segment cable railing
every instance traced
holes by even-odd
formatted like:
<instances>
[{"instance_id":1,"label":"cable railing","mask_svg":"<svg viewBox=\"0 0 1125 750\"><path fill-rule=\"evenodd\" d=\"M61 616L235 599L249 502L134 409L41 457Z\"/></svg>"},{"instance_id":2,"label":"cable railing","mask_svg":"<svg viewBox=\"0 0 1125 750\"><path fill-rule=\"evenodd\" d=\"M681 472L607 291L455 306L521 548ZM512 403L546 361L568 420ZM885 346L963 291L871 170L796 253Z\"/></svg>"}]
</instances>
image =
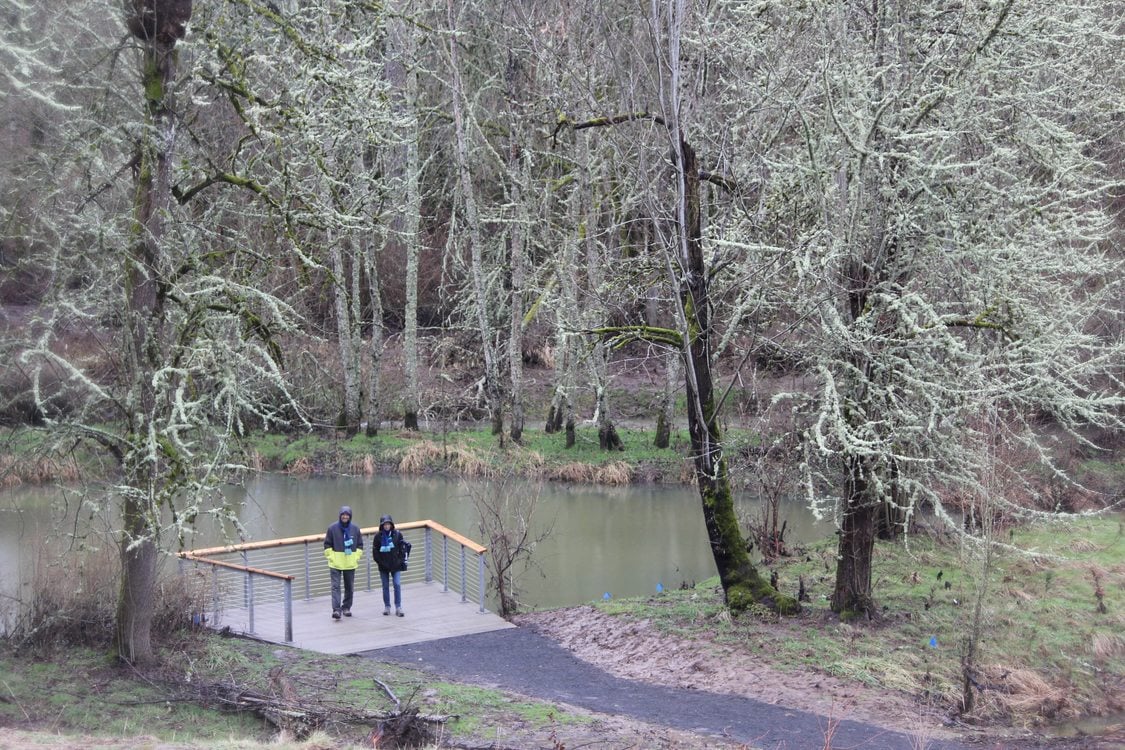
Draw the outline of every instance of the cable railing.
<instances>
[{"instance_id":1,"label":"cable railing","mask_svg":"<svg viewBox=\"0 0 1125 750\"><path fill-rule=\"evenodd\" d=\"M255 633L255 618L282 618L284 623L284 641L293 642L293 596L307 600L331 594L329 577L324 574L323 533L188 551L179 553L181 574L199 576L193 587L201 600L198 611L192 613L193 621L221 628L225 611L244 610L249 634ZM462 602L476 601L480 614L485 612L485 547L431 520L395 524L412 547L408 569L401 574L402 583L441 583L443 592L458 591ZM356 589L372 590L380 584L378 569L371 553L371 544L379 527L361 528L365 541L365 553L356 572Z\"/></svg>"}]
</instances>

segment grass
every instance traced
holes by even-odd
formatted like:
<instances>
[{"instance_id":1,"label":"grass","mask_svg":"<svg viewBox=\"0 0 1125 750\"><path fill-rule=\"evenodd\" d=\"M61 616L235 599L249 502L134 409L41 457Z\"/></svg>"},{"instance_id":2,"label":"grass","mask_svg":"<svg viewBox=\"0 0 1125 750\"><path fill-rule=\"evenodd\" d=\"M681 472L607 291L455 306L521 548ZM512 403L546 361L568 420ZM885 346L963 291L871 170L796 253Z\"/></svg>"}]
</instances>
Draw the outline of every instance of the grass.
<instances>
[{"instance_id":1,"label":"grass","mask_svg":"<svg viewBox=\"0 0 1125 750\"><path fill-rule=\"evenodd\" d=\"M65 734L88 734L112 737L144 733L171 740L177 734L182 738L189 735L204 740L225 738L231 735L250 736L261 731L258 722L243 714L210 713L196 705L176 699L163 687L122 673L111 664L107 656L87 648L69 648L55 661L29 662L10 653L0 654L0 673L5 675L0 685L4 698L0 703L0 726L33 726L42 731Z\"/></svg>"},{"instance_id":2,"label":"grass","mask_svg":"<svg viewBox=\"0 0 1125 750\"><path fill-rule=\"evenodd\" d=\"M404 706L412 705L424 714L457 717L445 725L446 736L469 742L483 741L501 729L509 737L517 727L524 737L547 738L561 726L591 724L590 716L572 713L551 704L523 699L483 687L441 682L417 670L352 657L323 655L212 634L186 633L162 647L160 669L141 674L116 665L107 652L85 647L70 647L32 659L3 649L0 655L0 727L33 728L39 733L109 738L145 735L162 742L189 741L203 747L254 746L257 742L280 748L274 728L251 714L218 710L205 704L206 685L235 683L242 689L270 695L270 672L281 667L304 701L339 706L339 710L386 715L396 707L375 678L388 685ZM371 728L343 724L322 729L320 740L291 744L295 747L345 747L361 745Z\"/></svg>"},{"instance_id":3,"label":"grass","mask_svg":"<svg viewBox=\"0 0 1125 750\"><path fill-rule=\"evenodd\" d=\"M799 618L725 616L717 579L707 580L692 590L674 590L652 597L596 604L606 613L644 620L677 637L702 637L710 632L723 645L752 650L756 657L778 669L821 671L857 683L910 694L952 711L961 700L961 662L970 629L980 570L975 548L955 536L910 539L907 544L880 543L874 567L875 593L882 606L882 618L871 624L842 624L830 613L827 600L835 580L822 561L835 551L829 542L812 546L774 565L782 592L795 592L802 576L812 598ZM979 665L978 719L1025 726L1121 712L1125 673L1125 522L1120 515L1012 529L1005 537L1010 548L999 552L986 583Z\"/></svg>"},{"instance_id":4,"label":"grass","mask_svg":"<svg viewBox=\"0 0 1125 750\"><path fill-rule=\"evenodd\" d=\"M600 449L595 428L580 428L575 445L567 449L563 433L549 435L539 430L525 431L522 445L501 444L487 428L426 435L405 431L385 432L370 438L360 434L350 438L319 434L254 434L247 442L252 466L304 475L315 473L370 474L383 471L411 474L443 473L478 478L502 471L559 481L621 485L640 480L684 481L689 476L685 456L689 438L684 430L673 431L670 448L660 450L652 445L653 433L641 429L619 428L619 434L627 450L608 452Z\"/></svg>"}]
</instances>

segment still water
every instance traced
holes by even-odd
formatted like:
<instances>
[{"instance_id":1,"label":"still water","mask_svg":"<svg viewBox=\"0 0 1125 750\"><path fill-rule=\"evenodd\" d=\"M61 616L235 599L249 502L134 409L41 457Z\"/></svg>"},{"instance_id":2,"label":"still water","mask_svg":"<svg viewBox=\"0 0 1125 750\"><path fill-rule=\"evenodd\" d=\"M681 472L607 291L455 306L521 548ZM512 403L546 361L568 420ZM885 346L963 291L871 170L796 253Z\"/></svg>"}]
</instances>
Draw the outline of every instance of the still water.
<instances>
[{"instance_id":1,"label":"still water","mask_svg":"<svg viewBox=\"0 0 1125 750\"><path fill-rule=\"evenodd\" d=\"M536 536L547 533L534 552L535 565L517 580L523 609L570 606L604 598L635 596L702 580L716 574L695 488L651 486L610 487L551 484L542 485L532 522ZM398 477L297 479L267 474L228 492L250 541L322 533L343 504L352 506L355 521L366 527L377 525L380 514L391 514L397 522L431 519L481 542L473 496L491 489L487 483L441 478L404 478ZM111 526L107 509L93 507L75 494L51 487L0 492L0 599L12 600L26 584L32 564L43 565L45 548L67 547L73 534L89 528L99 532ZM786 538L790 544L818 539L833 533L831 521L818 521L801 505L795 502L783 509L788 522ZM226 530L204 520L187 546L199 548L236 541ZM752 500L742 499L743 513L756 513Z\"/></svg>"}]
</instances>

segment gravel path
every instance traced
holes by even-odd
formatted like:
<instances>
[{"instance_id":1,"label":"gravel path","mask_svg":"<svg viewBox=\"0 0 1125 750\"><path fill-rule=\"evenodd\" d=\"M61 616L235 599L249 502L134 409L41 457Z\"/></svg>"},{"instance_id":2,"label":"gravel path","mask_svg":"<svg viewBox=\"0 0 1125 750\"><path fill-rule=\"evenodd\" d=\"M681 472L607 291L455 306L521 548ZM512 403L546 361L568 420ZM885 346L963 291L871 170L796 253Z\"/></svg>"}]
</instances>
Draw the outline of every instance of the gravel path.
<instances>
[{"instance_id":1,"label":"gravel path","mask_svg":"<svg viewBox=\"0 0 1125 750\"><path fill-rule=\"evenodd\" d=\"M364 652L364 656L419 667L460 681L499 688L533 697L704 735L718 736L772 750L823 750L827 718L731 695L654 685L621 679L577 658L550 639L525 626L516 628ZM915 750L924 745L929 750L966 750L969 746L951 741L932 741L921 746L915 737L856 722L840 721L834 732L832 747L851 750Z\"/></svg>"}]
</instances>

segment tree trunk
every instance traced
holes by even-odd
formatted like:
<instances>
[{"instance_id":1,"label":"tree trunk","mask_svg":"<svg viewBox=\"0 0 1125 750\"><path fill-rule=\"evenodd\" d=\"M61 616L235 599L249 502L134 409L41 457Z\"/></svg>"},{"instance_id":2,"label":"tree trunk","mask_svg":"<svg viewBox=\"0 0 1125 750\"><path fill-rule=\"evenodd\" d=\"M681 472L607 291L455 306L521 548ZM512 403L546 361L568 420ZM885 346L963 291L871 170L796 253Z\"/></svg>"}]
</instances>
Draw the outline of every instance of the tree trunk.
<instances>
[{"instance_id":1,"label":"tree trunk","mask_svg":"<svg viewBox=\"0 0 1125 750\"><path fill-rule=\"evenodd\" d=\"M608 413L608 407L605 387L600 385L597 389L597 403L599 446L603 451L623 451L625 448Z\"/></svg>"},{"instance_id":2,"label":"tree trunk","mask_svg":"<svg viewBox=\"0 0 1125 750\"><path fill-rule=\"evenodd\" d=\"M130 664L138 665L152 662L154 658L151 636L156 587L158 554L157 527L153 520L155 505L151 494L156 488L150 487L148 492L126 499L123 511L123 532L120 544L121 550L122 577L116 616L115 637L118 658Z\"/></svg>"},{"instance_id":3,"label":"tree trunk","mask_svg":"<svg viewBox=\"0 0 1125 750\"><path fill-rule=\"evenodd\" d=\"M141 81L145 102L146 121L140 146L133 211L133 243L125 266L124 358L131 387L126 407L129 411L128 452L122 459L126 488L122 510L123 531L120 540L122 575L115 622L115 646L119 658L136 665L154 660L151 638L157 570L161 466L165 457L150 438L157 418L157 399L153 375L164 363L165 294L163 286L168 264L163 246L166 222L171 205L171 176L176 130L171 88L176 69L175 45L190 17L190 4L156 1L153 16L144 13L144 4L133 4L125 25L141 43Z\"/></svg>"},{"instance_id":4,"label":"tree trunk","mask_svg":"<svg viewBox=\"0 0 1125 750\"><path fill-rule=\"evenodd\" d=\"M897 177L902 167L902 158L887 155L882 159L863 160L864 167L854 177L860 186L858 215L864 222L854 231L841 230L841 236L854 247L844 269L848 322L853 327L865 316L872 316L871 306L875 293L894 294L893 278L898 247L890 219L889 197L893 190L901 192ZM876 532L887 499L878 495L877 487L888 482L871 481L887 467L865 456L850 452L845 455L845 502L839 539L836 581L830 607L844 619L873 618L877 614L873 598L871 573ZM878 375L872 361L874 353L850 355L846 378L852 381L850 388L857 409L863 409L875 380L889 377L886 373ZM888 5L884 3L875 6L869 19L875 64L881 70L887 69L886 52L888 28L894 25L888 19ZM894 324L892 315L877 316L877 334L872 346L879 347L889 336ZM885 132L877 127L872 136L872 153L883 154L890 149ZM874 102L883 101L887 78L881 74L873 78ZM850 432L868 421L865 413L857 412L846 417ZM882 176L871 164L889 164L889 172ZM842 190L841 200L846 201L848 191ZM853 179L842 174L841 179Z\"/></svg>"},{"instance_id":5,"label":"tree trunk","mask_svg":"<svg viewBox=\"0 0 1125 750\"><path fill-rule=\"evenodd\" d=\"M892 459L890 463L889 478L889 496L880 505L879 511L875 520L875 532L878 539L886 541L893 541L901 538L905 535L907 520L907 502L900 484L898 462Z\"/></svg>"},{"instance_id":6,"label":"tree trunk","mask_svg":"<svg viewBox=\"0 0 1125 750\"><path fill-rule=\"evenodd\" d=\"M530 198L525 189L530 179L530 161L521 142L523 131L519 107L524 93L520 85L521 75L520 62L510 50L506 74L506 84L509 114L508 168L511 187L509 201L515 208L516 216L508 231L509 260L511 272L509 349L510 402L511 406L510 436L514 443L521 444L524 426L523 389L523 333L526 301L525 292L527 269L527 239L530 223L526 201Z\"/></svg>"},{"instance_id":7,"label":"tree trunk","mask_svg":"<svg viewBox=\"0 0 1125 750\"><path fill-rule=\"evenodd\" d=\"M870 498L869 468L862 458L849 458L848 463L848 475L846 481L846 505L841 522L839 537L835 587L831 602L831 609L847 620L863 617L871 619L877 614L872 592L872 563L875 535L875 517L882 505L878 500Z\"/></svg>"},{"instance_id":8,"label":"tree trunk","mask_svg":"<svg viewBox=\"0 0 1125 750\"><path fill-rule=\"evenodd\" d=\"M389 148L385 173L391 176L392 194L402 198L401 209L391 218L389 246L402 248L405 255L403 342L403 359L404 379L402 396L403 424L406 429L419 430L418 282L421 214L419 139L417 115L418 78L416 68L416 26L406 20L409 15L408 3L399 1L393 4L388 26L387 44L389 52L385 75L391 88L391 100L398 142Z\"/></svg>"},{"instance_id":9,"label":"tree trunk","mask_svg":"<svg viewBox=\"0 0 1125 750\"><path fill-rule=\"evenodd\" d=\"M381 422L382 406L380 398L382 358L385 344L383 325L384 313L382 303L380 280L374 243L364 238L363 242L363 256L365 260L371 309L371 336L369 353L370 373L368 385L366 437L372 437L377 434Z\"/></svg>"},{"instance_id":10,"label":"tree trunk","mask_svg":"<svg viewBox=\"0 0 1125 750\"><path fill-rule=\"evenodd\" d=\"M665 385L657 417L654 444L656 448L667 449L670 445L670 437L673 427L676 402L676 396L679 390L682 370L680 355L672 352L666 359Z\"/></svg>"},{"instance_id":11,"label":"tree trunk","mask_svg":"<svg viewBox=\"0 0 1125 750\"><path fill-rule=\"evenodd\" d=\"M707 271L702 246L701 207L698 168L694 151L682 138L677 137L681 203L679 214L681 228L680 247L684 271L681 283L681 303L685 326L685 356L688 421L695 471L707 532L727 603L732 612L742 612L754 604L761 604L781 613L792 613L799 610L799 604L791 597L780 595L759 573L752 563L738 524L717 414L710 358L710 306Z\"/></svg>"},{"instance_id":12,"label":"tree trunk","mask_svg":"<svg viewBox=\"0 0 1125 750\"><path fill-rule=\"evenodd\" d=\"M493 435L503 435L503 417L496 349L488 314L488 305L483 254L483 235L469 163L468 142L469 135L465 126L464 103L464 91L460 69L454 0L448 0L447 10L451 33L450 48L453 117L455 136L455 159L458 177L458 187L464 207L470 247L470 281L473 304L480 333L484 363L484 389Z\"/></svg>"},{"instance_id":13,"label":"tree trunk","mask_svg":"<svg viewBox=\"0 0 1125 750\"><path fill-rule=\"evenodd\" d=\"M582 247L585 253L586 283L591 295L590 306L583 309L579 314L579 319L586 321L599 317L604 313L599 309L592 307L600 297L600 290L605 284L603 245L594 239L598 218L594 208L595 204L594 187L588 178L590 172L588 149L583 149L580 158L580 189L579 196L581 209ZM597 341L586 359L596 398L594 420L598 427L599 445L602 450L617 451L624 449L610 415L608 395L609 375L609 350L603 342Z\"/></svg>"},{"instance_id":14,"label":"tree trunk","mask_svg":"<svg viewBox=\"0 0 1125 750\"><path fill-rule=\"evenodd\" d=\"M360 419L360 403L362 388L359 369L360 362L358 349L356 345L356 322L353 318L353 303L351 290L354 285L345 257L343 241L330 239L330 253L334 278L332 286L338 345L341 363L343 383L343 398L342 409L337 420L337 428L342 429L349 438L358 432ZM355 259L351 259L353 269L356 264Z\"/></svg>"},{"instance_id":15,"label":"tree trunk","mask_svg":"<svg viewBox=\"0 0 1125 750\"><path fill-rule=\"evenodd\" d=\"M571 398L574 384L578 341L572 330L578 317L578 288L574 271L579 239L575 229L568 233L563 241L555 272L560 291L559 312L555 315L556 349L553 396L546 424L546 432L550 434L566 428L568 437L566 447L573 447L573 406ZM567 213L568 221L567 226L574 227L581 226L580 211L581 200L580 191L576 191L571 195Z\"/></svg>"}]
</instances>

